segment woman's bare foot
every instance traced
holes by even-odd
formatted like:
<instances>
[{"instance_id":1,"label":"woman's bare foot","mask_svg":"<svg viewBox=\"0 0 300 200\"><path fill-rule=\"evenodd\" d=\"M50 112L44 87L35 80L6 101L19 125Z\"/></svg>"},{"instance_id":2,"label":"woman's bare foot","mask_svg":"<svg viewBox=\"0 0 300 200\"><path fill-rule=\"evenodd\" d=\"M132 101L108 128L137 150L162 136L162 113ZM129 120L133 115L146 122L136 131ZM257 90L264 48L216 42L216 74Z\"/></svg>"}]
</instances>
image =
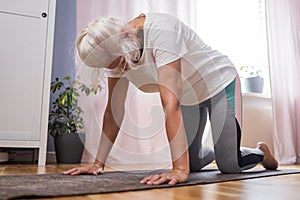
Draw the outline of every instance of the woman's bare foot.
<instances>
[{"instance_id":1,"label":"woman's bare foot","mask_svg":"<svg viewBox=\"0 0 300 200\"><path fill-rule=\"evenodd\" d=\"M269 149L267 145L268 144L262 143L264 142L260 142L257 144L257 148L264 152L264 157L262 163L263 167L268 170L276 170L278 167L278 163L276 159L274 158Z\"/></svg>"}]
</instances>

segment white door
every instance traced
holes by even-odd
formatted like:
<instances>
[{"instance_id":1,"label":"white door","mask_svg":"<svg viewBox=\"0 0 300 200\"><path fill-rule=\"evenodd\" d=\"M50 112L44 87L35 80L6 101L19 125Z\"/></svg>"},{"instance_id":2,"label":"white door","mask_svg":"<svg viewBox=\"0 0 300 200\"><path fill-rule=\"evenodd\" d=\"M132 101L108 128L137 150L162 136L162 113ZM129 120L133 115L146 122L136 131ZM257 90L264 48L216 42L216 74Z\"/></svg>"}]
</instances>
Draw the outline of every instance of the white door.
<instances>
[{"instance_id":1,"label":"white door","mask_svg":"<svg viewBox=\"0 0 300 200\"><path fill-rule=\"evenodd\" d=\"M1 26L0 37L0 140L39 140L40 134L43 85L43 81L45 62L45 53L46 37L47 17L39 16L42 11L38 11L35 6L29 6L25 3L37 3L37 5L42 7L48 1L32 0L0 0L0 22ZM14 4L12 7L8 2Z\"/></svg>"}]
</instances>

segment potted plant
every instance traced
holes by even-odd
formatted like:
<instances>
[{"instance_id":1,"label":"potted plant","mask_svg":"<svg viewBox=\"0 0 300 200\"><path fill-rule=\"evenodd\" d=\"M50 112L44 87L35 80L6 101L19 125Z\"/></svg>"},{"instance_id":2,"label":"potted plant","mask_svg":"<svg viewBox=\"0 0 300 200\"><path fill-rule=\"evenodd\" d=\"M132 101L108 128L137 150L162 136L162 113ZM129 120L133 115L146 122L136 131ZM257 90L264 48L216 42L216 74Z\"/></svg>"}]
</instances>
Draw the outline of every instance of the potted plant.
<instances>
[{"instance_id":1,"label":"potted plant","mask_svg":"<svg viewBox=\"0 0 300 200\"><path fill-rule=\"evenodd\" d=\"M80 94L80 91L88 95L92 93L97 94L97 89L93 87L89 87L82 83L77 80L71 80L70 76L65 76L62 81L57 77L51 84L51 93L57 95L57 97L52 104L52 109L49 114L48 130L50 134L54 139L57 163L80 163L84 146L84 121L82 117L83 111L78 104L78 98Z\"/></svg>"},{"instance_id":2,"label":"potted plant","mask_svg":"<svg viewBox=\"0 0 300 200\"><path fill-rule=\"evenodd\" d=\"M240 74L240 76L244 83L246 93L247 92L262 93L263 91L264 83L264 79L262 76L262 70L260 67L252 66L242 66L239 68Z\"/></svg>"}]
</instances>

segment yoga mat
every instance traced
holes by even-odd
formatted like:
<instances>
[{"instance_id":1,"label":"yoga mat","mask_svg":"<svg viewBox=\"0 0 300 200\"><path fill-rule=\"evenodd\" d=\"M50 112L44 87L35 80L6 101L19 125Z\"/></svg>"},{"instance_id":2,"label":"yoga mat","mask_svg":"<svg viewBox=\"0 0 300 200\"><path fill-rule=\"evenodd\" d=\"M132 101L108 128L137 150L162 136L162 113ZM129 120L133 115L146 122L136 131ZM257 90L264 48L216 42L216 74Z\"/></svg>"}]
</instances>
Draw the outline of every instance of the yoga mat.
<instances>
[{"instance_id":1,"label":"yoga mat","mask_svg":"<svg viewBox=\"0 0 300 200\"><path fill-rule=\"evenodd\" d=\"M74 195L96 194L105 193L140 190L172 187L166 184L155 186L140 184L139 181L147 175L157 173L158 171L126 171L121 172L117 171L115 172L107 172L102 175L95 176L91 175L82 175L74 176L58 174L21 175L8 175L0 176L0 199L22 198L47 197L69 196ZM188 182L175 185L174 187L222 182L257 178L289 174L300 173L300 170L296 169L283 169L274 171L261 169L254 169L243 172L239 174L221 174L217 169L207 169L200 172L190 174L190 177ZM160 170L159 172L165 172L165 170Z\"/></svg>"}]
</instances>

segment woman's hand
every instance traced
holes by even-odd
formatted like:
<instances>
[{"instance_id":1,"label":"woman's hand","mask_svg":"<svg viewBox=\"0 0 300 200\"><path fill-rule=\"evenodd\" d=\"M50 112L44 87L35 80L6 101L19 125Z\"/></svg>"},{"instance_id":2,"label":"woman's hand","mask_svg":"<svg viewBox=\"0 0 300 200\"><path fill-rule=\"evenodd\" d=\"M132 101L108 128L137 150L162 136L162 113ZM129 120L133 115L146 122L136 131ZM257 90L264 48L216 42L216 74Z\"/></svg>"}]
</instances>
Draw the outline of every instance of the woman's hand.
<instances>
[{"instance_id":1,"label":"woman's hand","mask_svg":"<svg viewBox=\"0 0 300 200\"><path fill-rule=\"evenodd\" d=\"M179 170L175 169L168 173L157 174L146 177L142 180L139 182L143 184L154 185L159 185L164 183L168 183L170 185L174 185L178 183L182 183L187 181L189 176L189 173L182 170Z\"/></svg>"},{"instance_id":2,"label":"woman's hand","mask_svg":"<svg viewBox=\"0 0 300 200\"><path fill-rule=\"evenodd\" d=\"M72 175L87 174L98 175L103 173L103 167L99 167L98 165L93 164L88 166L82 167L74 168L67 171L63 172L63 174L68 175Z\"/></svg>"}]
</instances>

